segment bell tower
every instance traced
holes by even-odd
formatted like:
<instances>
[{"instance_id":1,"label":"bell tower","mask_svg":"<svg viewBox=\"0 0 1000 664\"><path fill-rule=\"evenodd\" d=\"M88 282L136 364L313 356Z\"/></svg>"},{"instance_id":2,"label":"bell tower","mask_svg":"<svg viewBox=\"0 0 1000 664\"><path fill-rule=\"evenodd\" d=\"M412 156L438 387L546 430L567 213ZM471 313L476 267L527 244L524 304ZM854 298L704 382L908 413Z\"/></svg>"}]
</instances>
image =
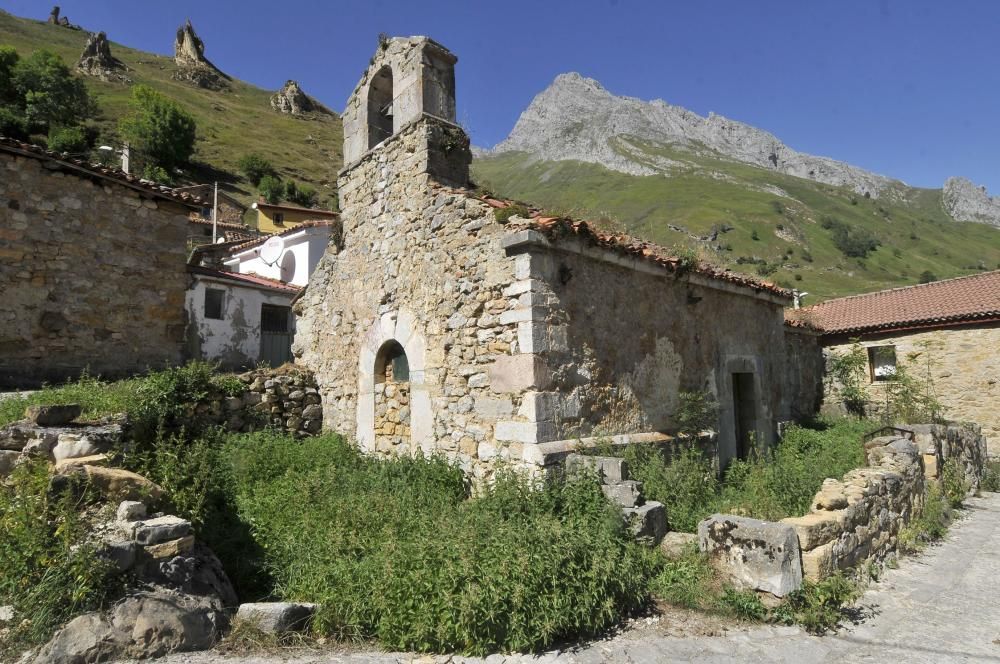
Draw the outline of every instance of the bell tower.
<instances>
[{"instance_id":1,"label":"bell tower","mask_svg":"<svg viewBox=\"0 0 1000 664\"><path fill-rule=\"evenodd\" d=\"M362 162L384 153L383 159L387 158L387 148L405 134L412 143L404 152L415 156L414 171L426 173L436 180L448 185L463 186L467 185L471 156L468 137L456 122L454 54L428 37L410 37L380 38L377 52L351 96L343 115L344 137L344 178Z\"/></svg>"}]
</instances>

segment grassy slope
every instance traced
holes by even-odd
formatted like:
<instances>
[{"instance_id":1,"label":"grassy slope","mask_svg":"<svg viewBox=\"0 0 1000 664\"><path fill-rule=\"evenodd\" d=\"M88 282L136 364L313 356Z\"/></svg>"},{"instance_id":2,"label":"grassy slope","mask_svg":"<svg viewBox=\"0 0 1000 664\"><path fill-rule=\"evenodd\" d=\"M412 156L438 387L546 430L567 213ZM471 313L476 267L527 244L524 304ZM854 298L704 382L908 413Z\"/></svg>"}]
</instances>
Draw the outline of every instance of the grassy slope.
<instances>
[{"instance_id":1,"label":"grassy slope","mask_svg":"<svg viewBox=\"0 0 1000 664\"><path fill-rule=\"evenodd\" d=\"M942 279L1000 267L1000 231L983 224L952 222L940 205L940 190L900 189L907 203L864 199L847 190L732 162L677 152L666 147L645 145L639 148L652 155L680 159L689 164L670 177L659 176L635 177L607 170L601 166L573 161L533 162L523 154L509 153L476 160L473 165L474 180L496 193L542 205L555 212L602 220L609 226L667 246L682 244L697 246L707 261L752 273L755 266L735 264L738 257L757 257L782 266L766 278L813 294L808 301L917 283L919 275L927 269ZM830 233L819 224L826 215L873 231L883 244L865 260L845 257L834 245ZM667 227L671 223L697 235L708 235L714 225L729 224L736 230L720 235L712 245L731 245L732 251L719 251ZM758 189L763 186L779 187L791 198ZM812 255L813 262L802 260L803 250ZM725 179L708 176L710 172L723 174ZM755 229L760 240L751 239Z\"/></svg>"},{"instance_id":2,"label":"grassy slope","mask_svg":"<svg viewBox=\"0 0 1000 664\"><path fill-rule=\"evenodd\" d=\"M195 158L199 165L191 175L199 181L219 180L226 189L246 202L256 197L252 187L238 176L235 163L244 153L255 151L265 156L287 177L314 184L324 197L335 192L336 174L342 164L342 126L338 116L320 116L304 119L278 113L270 109L269 98L274 93L234 79L228 91L212 92L170 78L176 70L172 57L150 54L112 42L112 54L133 70L127 74L134 82L148 84L183 105L198 121L198 139ZM60 55L68 65L74 66L87 40L87 32L71 30L17 17L0 10L0 44L12 45L24 56L39 48L47 48ZM102 140L113 140L117 120L126 110L131 87L86 77L87 85L97 100L101 113Z\"/></svg>"}]
</instances>

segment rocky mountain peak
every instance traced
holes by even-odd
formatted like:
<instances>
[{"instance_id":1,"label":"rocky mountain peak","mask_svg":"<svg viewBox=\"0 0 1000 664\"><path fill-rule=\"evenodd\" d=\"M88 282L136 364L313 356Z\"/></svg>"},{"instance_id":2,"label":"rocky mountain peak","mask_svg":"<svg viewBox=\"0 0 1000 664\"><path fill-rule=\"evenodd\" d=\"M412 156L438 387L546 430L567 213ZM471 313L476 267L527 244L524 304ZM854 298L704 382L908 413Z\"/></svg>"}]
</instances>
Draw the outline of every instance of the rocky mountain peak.
<instances>
[{"instance_id":1,"label":"rocky mountain peak","mask_svg":"<svg viewBox=\"0 0 1000 664\"><path fill-rule=\"evenodd\" d=\"M520 117L510 135L494 148L494 152L523 151L545 160L576 160L599 164L609 169L635 175L669 174L692 166L684 156L718 158L748 163L762 168L838 186L848 186L859 193L877 197L897 181L832 159L800 153L788 147L770 133L720 115L711 114L706 117L662 100L644 101L636 98L613 95L596 80L572 72L557 76L550 86L537 95ZM668 157L646 148L650 146L666 148L673 156Z\"/></svg>"},{"instance_id":2,"label":"rocky mountain peak","mask_svg":"<svg viewBox=\"0 0 1000 664\"><path fill-rule=\"evenodd\" d=\"M109 42L104 32L90 33L83 51L76 65L76 69L82 74L96 77L105 81L128 82L129 80L124 73L128 69L123 63L112 56Z\"/></svg>"},{"instance_id":3,"label":"rocky mountain peak","mask_svg":"<svg viewBox=\"0 0 1000 664\"><path fill-rule=\"evenodd\" d=\"M334 113L315 99L306 94L296 80L288 80L285 84L270 100L271 107L278 112L297 115L316 112L330 114Z\"/></svg>"},{"instance_id":4,"label":"rocky mountain peak","mask_svg":"<svg viewBox=\"0 0 1000 664\"><path fill-rule=\"evenodd\" d=\"M944 184L942 192L942 203L947 213L958 221L969 221L989 224L1000 227L1000 198L989 196L984 186L979 186L964 177L950 177Z\"/></svg>"},{"instance_id":5,"label":"rocky mountain peak","mask_svg":"<svg viewBox=\"0 0 1000 664\"><path fill-rule=\"evenodd\" d=\"M177 30L174 47L174 61L180 69L174 76L175 79L187 81L204 88L216 90L222 89L228 86L229 77L211 63L204 55L205 47L203 42L196 33L189 18L185 24Z\"/></svg>"}]
</instances>

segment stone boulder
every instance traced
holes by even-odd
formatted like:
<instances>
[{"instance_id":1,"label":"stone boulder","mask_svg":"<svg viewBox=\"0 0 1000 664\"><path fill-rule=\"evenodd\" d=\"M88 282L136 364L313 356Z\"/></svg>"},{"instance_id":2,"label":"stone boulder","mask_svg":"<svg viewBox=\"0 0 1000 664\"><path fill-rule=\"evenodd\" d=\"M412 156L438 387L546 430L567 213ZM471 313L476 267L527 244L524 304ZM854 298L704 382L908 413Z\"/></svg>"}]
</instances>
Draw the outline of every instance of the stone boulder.
<instances>
[{"instance_id":1,"label":"stone boulder","mask_svg":"<svg viewBox=\"0 0 1000 664\"><path fill-rule=\"evenodd\" d=\"M635 507L621 509L625 519L637 541L650 546L655 546L662 540L667 531L667 514L663 504L655 501L647 501L643 504Z\"/></svg>"},{"instance_id":2,"label":"stone boulder","mask_svg":"<svg viewBox=\"0 0 1000 664\"><path fill-rule=\"evenodd\" d=\"M28 407L25 411L25 419L31 424L44 427L59 426L68 424L80 416L82 409L79 404L64 404L60 405L33 405Z\"/></svg>"},{"instance_id":3,"label":"stone boulder","mask_svg":"<svg viewBox=\"0 0 1000 664\"><path fill-rule=\"evenodd\" d=\"M155 502L163 496L163 490L159 485L140 475L123 469L89 465L70 468L71 471L84 473L91 485L98 489L106 499L114 501L128 500L132 501Z\"/></svg>"},{"instance_id":4,"label":"stone boulder","mask_svg":"<svg viewBox=\"0 0 1000 664\"><path fill-rule=\"evenodd\" d=\"M115 82L126 83L130 80L124 73L128 69L122 62L112 56L109 43L105 32L98 32L89 34L87 42L81 55L76 64L76 70L82 74L95 77L107 82Z\"/></svg>"},{"instance_id":5,"label":"stone boulder","mask_svg":"<svg viewBox=\"0 0 1000 664\"><path fill-rule=\"evenodd\" d=\"M236 617L237 621L249 624L266 633L277 634L304 630L315 613L316 605L307 603L275 602L262 602L240 604Z\"/></svg>"},{"instance_id":6,"label":"stone boulder","mask_svg":"<svg viewBox=\"0 0 1000 664\"><path fill-rule=\"evenodd\" d=\"M698 537L700 549L712 558L713 562L729 583L738 589L760 590L782 597L802 586L802 571L798 538L794 526L782 523L775 523L730 515L716 514L698 524Z\"/></svg>"},{"instance_id":7,"label":"stone boulder","mask_svg":"<svg viewBox=\"0 0 1000 664\"><path fill-rule=\"evenodd\" d=\"M121 652L124 644L124 635L113 628L110 622L100 614L92 613L76 617L56 633L31 662L35 664L78 664L108 661Z\"/></svg>"},{"instance_id":8,"label":"stone boulder","mask_svg":"<svg viewBox=\"0 0 1000 664\"><path fill-rule=\"evenodd\" d=\"M659 547L664 556L669 559L678 559L684 556L693 543L697 543L698 538L696 534L679 532L668 532L661 541Z\"/></svg>"}]
</instances>

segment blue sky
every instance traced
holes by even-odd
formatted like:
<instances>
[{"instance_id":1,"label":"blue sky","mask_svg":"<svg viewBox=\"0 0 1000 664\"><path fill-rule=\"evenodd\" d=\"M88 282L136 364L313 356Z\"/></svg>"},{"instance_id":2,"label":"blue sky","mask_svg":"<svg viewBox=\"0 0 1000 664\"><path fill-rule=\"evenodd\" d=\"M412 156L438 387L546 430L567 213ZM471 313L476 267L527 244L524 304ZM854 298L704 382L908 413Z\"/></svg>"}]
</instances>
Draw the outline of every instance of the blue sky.
<instances>
[{"instance_id":1,"label":"blue sky","mask_svg":"<svg viewBox=\"0 0 1000 664\"><path fill-rule=\"evenodd\" d=\"M458 54L458 117L477 145L490 146L503 139L529 101L560 73L574 70L597 79L612 92L648 99L661 98L704 115L711 111L769 130L793 148L839 159L921 186L939 187L949 175L964 175L1000 194L1000 88L998 84L1000 3L989 0L755 0L676 1L598 0L553 1L403 0L329 1L193 0L59 0L65 16L89 29L106 31L112 40L157 53L171 53L175 28L189 17L206 44L206 55L225 72L266 88L277 88L288 78L298 79L305 90L339 111L375 49L377 33L430 35ZM0 0L0 7L17 15L45 18L53 0Z\"/></svg>"}]
</instances>

